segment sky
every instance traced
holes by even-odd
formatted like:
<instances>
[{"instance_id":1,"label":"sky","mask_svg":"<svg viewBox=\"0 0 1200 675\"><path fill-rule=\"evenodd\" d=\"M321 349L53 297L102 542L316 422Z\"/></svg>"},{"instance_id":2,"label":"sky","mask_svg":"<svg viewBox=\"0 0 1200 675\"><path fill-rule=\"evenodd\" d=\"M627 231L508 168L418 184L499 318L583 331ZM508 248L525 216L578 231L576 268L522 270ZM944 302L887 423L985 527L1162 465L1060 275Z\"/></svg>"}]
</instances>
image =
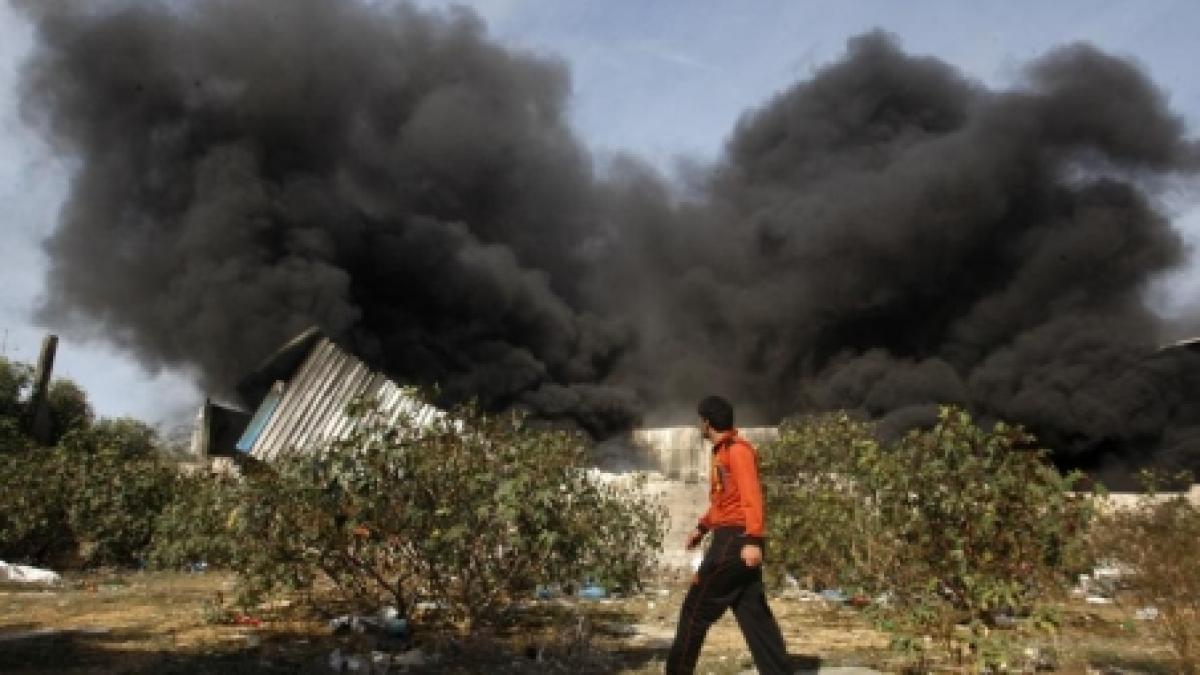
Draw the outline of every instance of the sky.
<instances>
[{"instance_id":1,"label":"sky","mask_svg":"<svg viewBox=\"0 0 1200 675\"><path fill-rule=\"evenodd\" d=\"M576 131L600 161L622 151L642 157L669 174L687 163L715 160L740 115L843 54L847 38L878 28L893 33L908 52L937 57L992 88L1019 83L1022 65L1056 46L1081 40L1138 62L1165 92L1172 108L1183 117L1191 135L1200 136L1200 80L1192 73L1200 53L1194 30L1200 26L1200 4L1191 0L1081 1L982 3L928 0L899 3L887 1L751 0L735 3L706 0L563 2L555 0L496 0L462 3L422 0L416 4L441 10L463 3L484 18L491 36L506 46L562 60L569 66L573 85L571 115ZM0 0L0 242L0 354L14 360L35 361L44 329L33 320L47 265L39 243L52 231L72 171L22 122L17 87L21 65L33 44L30 26L6 3ZM189 423L202 396L184 372L150 372L82 327L60 342L55 374L75 379L88 391L99 415L140 417L170 430ZM1195 262L1161 283L1151 301L1167 316L1200 303L1200 262ZM1168 190L1168 214L1190 243L1200 248L1200 189L1180 184Z\"/></svg>"}]
</instances>

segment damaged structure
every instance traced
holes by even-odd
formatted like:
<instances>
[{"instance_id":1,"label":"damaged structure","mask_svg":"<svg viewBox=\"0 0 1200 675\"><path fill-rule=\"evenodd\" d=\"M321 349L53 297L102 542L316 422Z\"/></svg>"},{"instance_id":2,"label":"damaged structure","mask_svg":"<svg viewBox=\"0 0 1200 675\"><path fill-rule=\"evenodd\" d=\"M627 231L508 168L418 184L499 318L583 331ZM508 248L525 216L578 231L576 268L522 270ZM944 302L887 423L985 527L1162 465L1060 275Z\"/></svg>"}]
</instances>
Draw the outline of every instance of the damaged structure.
<instances>
[{"instance_id":1,"label":"damaged structure","mask_svg":"<svg viewBox=\"0 0 1200 675\"><path fill-rule=\"evenodd\" d=\"M367 366L363 361L341 348L318 329L312 328L288 342L238 384L238 396L245 408L241 409L206 401L200 410L192 442L192 452L198 459L212 461L219 465L234 461L270 461L291 453L304 453L352 435L361 420L347 411L351 403L365 399L373 400L380 414L394 421L404 414L413 415L416 424L424 424L443 413L412 396L405 388Z\"/></svg>"},{"instance_id":2,"label":"damaged structure","mask_svg":"<svg viewBox=\"0 0 1200 675\"><path fill-rule=\"evenodd\" d=\"M413 397L408 390L367 365L314 327L290 340L253 371L237 387L238 402L228 405L208 400L201 406L190 446L196 460L219 472L233 472L255 462L268 462L292 453L305 453L351 436L359 420L347 411L351 403L364 398L374 399L380 413L394 420L403 414L413 415L415 424L421 425L445 413ZM668 511L669 525L660 559L665 566L682 568L690 564L692 554L683 550L682 541L707 506L707 484L711 452L696 426L637 429L601 444L593 469L607 480L619 480L636 475L646 476L645 492L661 501ZM756 445L778 436L775 427L742 428L742 433Z\"/></svg>"},{"instance_id":3,"label":"damaged structure","mask_svg":"<svg viewBox=\"0 0 1200 675\"><path fill-rule=\"evenodd\" d=\"M238 385L236 406L206 401L200 410L191 446L197 461L217 471L236 471L248 464L271 461L289 454L309 452L352 435L361 421L347 410L354 401L373 398L379 414L392 421L409 414L418 426L445 414L413 396L411 391L378 372L313 327L294 338L267 359ZM659 558L666 567L688 568L695 554L683 549L683 542L708 504L707 484L712 449L701 437L697 425L685 426L636 429L596 445L591 470L604 480L621 481L636 476L645 477L644 490L666 508L669 521ZM777 427L741 427L740 432L757 447L778 438ZM1158 353L1200 349L1200 337L1164 346ZM1137 493L1112 493L1108 501L1114 506L1135 502ZM1188 496L1200 504L1200 484Z\"/></svg>"}]
</instances>

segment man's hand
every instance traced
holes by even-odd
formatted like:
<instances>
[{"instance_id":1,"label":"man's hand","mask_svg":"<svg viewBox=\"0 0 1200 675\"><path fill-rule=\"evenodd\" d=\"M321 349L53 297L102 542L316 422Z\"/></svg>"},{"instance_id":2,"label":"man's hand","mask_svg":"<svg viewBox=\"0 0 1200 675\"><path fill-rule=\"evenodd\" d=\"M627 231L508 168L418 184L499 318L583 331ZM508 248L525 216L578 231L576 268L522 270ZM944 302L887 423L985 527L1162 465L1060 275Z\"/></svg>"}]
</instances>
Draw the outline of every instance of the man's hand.
<instances>
[{"instance_id":1,"label":"man's hand","mask_svg":"<svg viewBox=\"0 0 1200 675\"><path fill-rule=\"evenodd\" d=\"M697 547L704 537L704 533L697 528L692 531L688 536L685 543L685 550L691 550Z\"/></svg>"},{"instance_id":2,"label":"man's hand","mask_svg":"<svg viewBox=\"0 0 1200 675\"><path fill-rule=\"evenodd\" d=\"M753 544L744 544L741 550L741 557L746 566L750 568L755 568L762 564L762 551L760 546Z\"/></svg>"}]
</instances>

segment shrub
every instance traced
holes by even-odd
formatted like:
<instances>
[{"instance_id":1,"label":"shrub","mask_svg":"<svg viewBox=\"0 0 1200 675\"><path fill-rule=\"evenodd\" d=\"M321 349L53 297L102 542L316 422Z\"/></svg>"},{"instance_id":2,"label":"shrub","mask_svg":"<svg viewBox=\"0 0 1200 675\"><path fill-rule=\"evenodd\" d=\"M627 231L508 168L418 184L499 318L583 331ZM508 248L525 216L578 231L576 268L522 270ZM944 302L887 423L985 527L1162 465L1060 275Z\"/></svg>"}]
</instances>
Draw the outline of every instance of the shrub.
<instances>
[{"instance_id":1,"label":"shrub","mask_svg":"<svg viewBox=\"0 0 1200 675\"><path fill-rule=\"evenodd\" d=\"M1079 476L1063 476L1049 463L1045 451L1032 449L1032 438L1019 428L998 423L990 429L979 428L965 411L944 407L934 428L912 431L886 448L873 438L869 426L840 415L801 419L785 425L778 442L764 447L764 468L774 528L787 540L781 543L785 568L798 572L811 570L822 582L871 596L887 593L888 604L875 607L874 614L903 647L920 645L922 636L932 636L953 652L959 623L969 627L965 637L981 661L990 660L989 626L998 612L1038 612L1044 594L1060 589L1068 571L1075 571L1085 560L1084 532L1091 512L1091 500L1069 494Z\"/></svg>"},{"instance_id":2,"label":"shrub","mask_svg":"<svg viewBox=\"0 0 1200 675\"><path fill-rule=\"evenodd\" d=\"M878 510L865 477L877 473L884 451L872 435L872 425L842 412L792 419L781 425L779 439L762 447L762 470L769 507L772 557L818 588L838 586L872 588L880 587L892 565L881 559L897 552Z\"/></svg>"},{"instance_id":3,"label":"shrub","mask_svg":"<svg viewBox=\"0 0 1200 675\"><path fill-rule=\"evenodd\" d=\"M1143 479L1146 492L1134 507L1109 511L1099 521L1094 542L1097 558L1118 561L1129 573L1127 579L1133 599L1141 606L1152 606L1158 609L1158 619L1152 624L1173 648L1179 663L1179 673L1200 673L1200 507L1190 502L1184 494L1162 494L1162 476L1145 472Z\"/></svg>"},{"instance_id":4,"label":"shrub","mask_svg":"<svg viewBox=\"0 0 1200 675\"><path fill-rule=\"evenodd\" d=\"M572 584L590 578L613 587L636 587L660 544L664 513L640 497L634 486L608 485L584 470L586 443L578 434L534 428L519 414L484 415L469 407L422 427L403 415L397 423L383 423L369 405L356 410L363 424L350 438L316 453L277 460L265 471L236 484L217 484L229 494L198 499L171 516L176 522L195 522L199 528L224 528L246 602L279 589L307 589L327 580L354 606L396 605L402 612L421 600L444 606L449 618L466 620L472 626L500 621L509 602L540 584ZM160 557L161 561L208 553L201 548L179 548ZM234 506L221 515L220 500Z\"/></svg>"},{"instance_id":5,"label":"shrub","mask_svg":"<svg viewBox=\"0 0 1200 675\"><path fill-rule=\"evenodd\" d=\"M29 448L30 442L22 432L21 424L25 413L25 406L23 398L31 380L32 370L29 366L0 357L0 453L15 453Z\"/></svg>"},{"instance_id":6,"label":"shrub","mask_svg":"<svg viewBox=\"0 0 1200 675\"><path fill-rule=\"evenodd\" d=\"M151 537L155 519L174 494L177 475L173 467L153 454L130 458L126 449L101 427L101 434L81 427L69 432L54 448L35 448L10 456L0 467L0 483L6 487L0 497L0 558L64 567L92 567L100 565L132 565L139 564Z\"/></svg>"}]
</instances>

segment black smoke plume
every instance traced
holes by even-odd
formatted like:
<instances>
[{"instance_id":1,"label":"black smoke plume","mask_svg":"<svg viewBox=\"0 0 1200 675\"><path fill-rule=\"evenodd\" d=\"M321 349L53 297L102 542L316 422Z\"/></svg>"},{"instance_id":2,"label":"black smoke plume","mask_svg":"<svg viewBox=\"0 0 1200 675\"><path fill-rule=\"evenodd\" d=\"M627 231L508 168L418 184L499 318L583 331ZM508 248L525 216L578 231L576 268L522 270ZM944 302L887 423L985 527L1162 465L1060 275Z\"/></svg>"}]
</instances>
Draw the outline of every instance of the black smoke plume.
<instances>
[{"instance_id":1,"label":"black smoke plume","mask_svg":"<svg viewBox=\"0 0 1200 675\"><path fill-rule=\"evenodd\" d=\"M753 419L768 421L805 409L848 406L902 425L921 420L935 403L954 403L1033 426L1066 464L1093 467L1163 447L1186 464L1197 459L1196 350L1157 351L1162 327L1143 301L1150 283L1185 261L1182 240L1159 208L1158 185L1196 172L1200 152L1155 86L1133 65L1084 45L1062 47L1029 65L1025 80L1010 90L989 90L936 59L909 56L882 33L853 38L844 57L742 117L719 160L673 186L632 157L599 169L566 120L570 84L565 65L492 44L479 20L467 12L429 13L401 4L316 0L205 0L185 6L146 0L85 5L39 4L30 8L40 41L24 76L25 117L79 165L59 226L46 245L52 262L42 319L57 326L86 320L151 364L193 367L207 388L226 391L246 370L299 329L316 322L401 380L440 384L446 401L477 397L490 407L522 406L603 434L637 420L691 422L691 403L705 392L724 391Z\"/></svg>"}]
</instances>

